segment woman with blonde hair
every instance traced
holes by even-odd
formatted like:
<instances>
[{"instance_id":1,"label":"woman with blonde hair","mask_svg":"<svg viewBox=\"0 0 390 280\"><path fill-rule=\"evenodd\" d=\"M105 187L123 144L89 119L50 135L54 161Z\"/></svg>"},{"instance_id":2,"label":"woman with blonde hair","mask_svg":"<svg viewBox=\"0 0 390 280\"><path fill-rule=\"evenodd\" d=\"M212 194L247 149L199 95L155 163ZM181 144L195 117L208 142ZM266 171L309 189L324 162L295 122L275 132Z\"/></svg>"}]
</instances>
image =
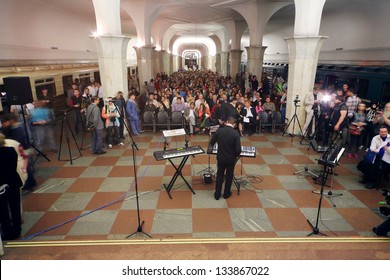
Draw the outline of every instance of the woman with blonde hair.
<instances>
[{"instance_id":1,"label":"woman with blonde hair","mask_svg":"<svg viewBox=\"0 0 390 280\"><path fill-rule=\"evenodd\" d=\"M385 104L382 116L378 119L379 123L384 125L387 126L388 130L390 129L390 102L389 102Z\"/></svg>"}]
</instances>

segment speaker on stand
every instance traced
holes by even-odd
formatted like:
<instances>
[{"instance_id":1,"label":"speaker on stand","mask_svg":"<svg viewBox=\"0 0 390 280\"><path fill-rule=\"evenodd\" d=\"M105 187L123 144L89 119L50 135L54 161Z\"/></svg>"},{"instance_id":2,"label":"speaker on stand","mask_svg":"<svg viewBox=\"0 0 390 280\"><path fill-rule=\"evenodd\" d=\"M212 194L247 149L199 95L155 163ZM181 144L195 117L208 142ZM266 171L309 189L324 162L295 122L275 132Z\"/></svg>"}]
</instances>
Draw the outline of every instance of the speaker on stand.
<instances>
[{"instance_id":1,"label":"speaker on stand","mask_svg":"<svg viewBox=\"0 0 390 280\"><path fill-rule=\"evenodd\" d=\"M30 81L29 77L6 77L3 78L5 90L6 90L7 98L9 105L20 105L25 129L25 133L27 138L26 140L35 150L38 154L42 156L48 161L50 161L50 159L33 145L30 140L30 137L28 133L26 120L25 117L24 105L33 102L33 98Z\"/></svg>"}]
</instances>

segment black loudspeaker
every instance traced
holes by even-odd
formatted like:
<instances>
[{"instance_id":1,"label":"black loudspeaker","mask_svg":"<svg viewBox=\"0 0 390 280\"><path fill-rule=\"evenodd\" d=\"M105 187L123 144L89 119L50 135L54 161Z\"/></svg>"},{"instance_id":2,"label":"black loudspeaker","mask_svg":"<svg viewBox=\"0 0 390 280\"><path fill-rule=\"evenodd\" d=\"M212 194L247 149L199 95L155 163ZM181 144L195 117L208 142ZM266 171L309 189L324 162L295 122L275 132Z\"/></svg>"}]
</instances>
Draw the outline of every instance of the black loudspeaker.
<instances>
[{"instance_id":1,"label":"black loudspeaker","mask_svg":"<svg viewBox=\"0 0 390 280\"><path fill-rule=\"evenodd\" d=\"M208 173L205 173L203 176L204 185L205 184L211 184L212 182L212 174Z\"/></svg>"},{"instance_id":2,"label":"black loudspeaker","mask_svg":"<svg viewBox=\"0 0 390 280\"><path fill-rule=\"evenodd\" d=\"M33 102L33 97L29 77L7 77L3 78L5 90L7 95L7 100L10 105L22 105Z\"/></svg>"}]
</instances>

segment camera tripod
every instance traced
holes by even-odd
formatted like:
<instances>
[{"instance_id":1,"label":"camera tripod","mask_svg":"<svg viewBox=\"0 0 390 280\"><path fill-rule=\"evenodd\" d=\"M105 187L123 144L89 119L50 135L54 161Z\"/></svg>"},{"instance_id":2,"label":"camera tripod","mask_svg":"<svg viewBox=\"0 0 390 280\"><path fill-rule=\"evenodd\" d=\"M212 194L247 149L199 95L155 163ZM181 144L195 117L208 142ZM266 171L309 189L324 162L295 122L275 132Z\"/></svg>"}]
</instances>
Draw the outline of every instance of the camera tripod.
<instances>
[{"instance_id":1,"label":"camera tripod","mask_svg":"<svg viewBox=\"0 0 390 280\"><path fill-rule=\"evenodd\" d=\"M309 170L310 154L310 149L311 145L309 145L307 149L307 156L306 154L307 160L306 165L303 170L297 171L292 174L296 175L301 174L303 173L305 177L310 176L314 179L318 178L319 176L319 175ZM309 138L309 141L312 141L312 138Z\"/></svg>"},{"instance_id":2,"label":"camera tripod","mask_svg":"<svg viewBox=\"0 0 390 280\"><path fill-rule=\"evenodd\" d=\"M316 110L314 110L310 121L305 132L302 135L302 137L300 143L302 145L304 140L308 140L310 144L310 140L315 138L319 132L318 127L318 123L319 117L318 113L320 113ZM313 124L314 126L314 133L311 133L312 130L313 132Z\"/></svg>"},{"instance_id":3,"label":"camera tripod","mask_svg":"<svg viewBox=\"0 0 390 280\"><path fill-rule=\"evenodd\" d=\"M65 136L67 144L69 156L70 163L71 165L73 164L73 160L78 158L82 156L81 152L74 135L72 130L70 127L67 116L67 110L64 110L63 113L61 126L60 141L58 156L58 160L61 161L61 152L63 135L64 127L65 129ZM81 156L77 157L73 158L72 155L70 145L70 135L71 135L74 142L80 155Z\"/></svg>"},{"instance_id":4,"label":"camera tripod","mask_svg":"<svg viewBox=\"0 0 390 280\"><path fill-rule=\"evenodd\" d=\"M301 101L297 99L300 97L297 95L295 100L294 101L294 107L295 105L294 113L291 119L285 129L282 135L283 137L291 124L292 122L293 126L292 129L292 133L289 133L289 134L291 137L291 142L293 142L293 139L295 135L294 133L295 131L295 124L297 121L300 130L299 129L298 133L300 132L300 135L302 135L302 128L297 115L297 108L301 106L297 104Z\"/></svg>"}]
</instances>

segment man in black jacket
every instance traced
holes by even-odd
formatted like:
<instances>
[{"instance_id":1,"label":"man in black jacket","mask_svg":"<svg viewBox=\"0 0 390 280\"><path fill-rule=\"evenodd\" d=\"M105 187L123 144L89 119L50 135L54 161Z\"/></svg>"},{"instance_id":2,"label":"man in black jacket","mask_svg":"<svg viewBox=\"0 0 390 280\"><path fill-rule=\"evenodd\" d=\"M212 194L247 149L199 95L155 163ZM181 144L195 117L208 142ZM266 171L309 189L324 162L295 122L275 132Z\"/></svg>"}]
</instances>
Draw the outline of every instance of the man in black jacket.
<instances>
[{"instance_id":1,"label":"man in black jacket","mask_svg":"<svg viewBox=\"0 0 390 280\"><path fill-rule=\"evenodd\" d=\"M212 137L210 143L211 147L216 143L218 143L217 157L218 167L216 183L216 187L214 195L215 199L218 201L221 195L222 186L224 175L226 169L226 178L223 198L228 199L231 195L231 187L233 179L234 172L234 168L236 163L236 158L241 154L241 148L240 137L238 133L234 128L237 120L233 117L228 117L224 127L221 127Z\"/></svg>"}]
</instances>

